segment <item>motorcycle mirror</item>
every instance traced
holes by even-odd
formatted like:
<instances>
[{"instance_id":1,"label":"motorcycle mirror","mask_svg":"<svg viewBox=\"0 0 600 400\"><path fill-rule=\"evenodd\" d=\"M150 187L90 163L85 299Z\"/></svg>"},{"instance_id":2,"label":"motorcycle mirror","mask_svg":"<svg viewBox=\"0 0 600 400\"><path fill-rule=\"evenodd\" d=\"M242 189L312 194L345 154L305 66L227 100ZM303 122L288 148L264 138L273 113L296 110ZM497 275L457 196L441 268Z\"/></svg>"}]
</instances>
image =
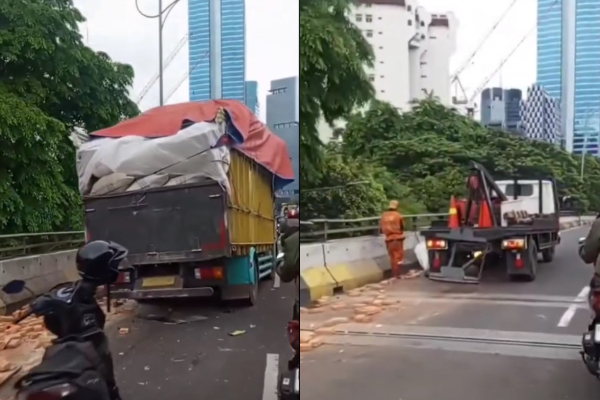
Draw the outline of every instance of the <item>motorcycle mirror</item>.
<instances>
[{"instance_id":1,"label":"motorcycle mirror","mask_svg":"<svg viewBox=\"0 0 600 400\"><path fill-rule=\"evenodd\" d=\"M586 239L585 237L581 237L581 239L580 237L578 241L579 245L580 245L584 243Z\"/></svg>"},{"instance_id":2,"label":"motorcycle mirror","mask_svg":"<svg viewBox=\"0 0 600 400\"><path fill-rule=\"evenodd\" d=\"M20 293L24 290L26 286L25 281L21 280L14 280L7 283L7 284L2 287L2 291L7 294L12 295Z\"/></svg>"}]
</instances>

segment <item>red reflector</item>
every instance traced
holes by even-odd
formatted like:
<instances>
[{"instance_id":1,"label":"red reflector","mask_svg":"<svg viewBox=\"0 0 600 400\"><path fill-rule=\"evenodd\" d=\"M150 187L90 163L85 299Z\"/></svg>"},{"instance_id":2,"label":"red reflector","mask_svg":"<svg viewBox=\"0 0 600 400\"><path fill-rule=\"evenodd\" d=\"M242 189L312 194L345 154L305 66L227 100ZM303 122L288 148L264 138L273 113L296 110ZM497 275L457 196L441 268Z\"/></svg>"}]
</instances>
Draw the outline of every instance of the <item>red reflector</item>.
<instances>
[{"instance_id":1,"label":"red reflector","mask_svg":"<svg viewBox=\"0 0 600 400\"><path fill-rule=\"evenodd\" d=\"M130 283L131 281L130 272L120 272L117 281L117 283Z\"/></svg>"},{"instance_id":2,"label":"red reflector","mask_svg":"<svg viewBox=\"0 0 600 400\"><path fill-rule=\"evenodd\" d=\"M441 266L441 260L436 254L436 256L433 261L433 266L435 269L439 269Z\"/></svg>"},{"instance_id":3,"label":"red reflector","mask_svg":"<svg viewBox=\"0 0 600 400\"><path fill-rule=\"evenodd\" d=\"M515 267L520 269L524 267L524 262L522 258L518 257L517 258L515 261Z\"/></svg>"}]
</instances>

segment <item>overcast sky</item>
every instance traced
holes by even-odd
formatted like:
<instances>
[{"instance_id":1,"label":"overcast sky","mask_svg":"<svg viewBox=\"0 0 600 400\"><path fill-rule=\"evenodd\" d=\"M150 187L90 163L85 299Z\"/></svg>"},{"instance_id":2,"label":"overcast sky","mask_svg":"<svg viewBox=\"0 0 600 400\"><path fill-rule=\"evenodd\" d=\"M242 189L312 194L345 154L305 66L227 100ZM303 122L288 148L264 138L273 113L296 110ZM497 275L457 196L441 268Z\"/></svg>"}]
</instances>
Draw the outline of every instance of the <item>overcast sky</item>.
<instances>
[{"instance_id":1,"label":"overcast sky","mask_svg":"<svg viewBox=\"0 0 600 400\"><path fill-rule=\"evenodd\" d=\"M146 85L158 72L158 19L146 19L137 13L134 0L75 0L76 5L88 21L82 28L82 32L90 47L108 53L114 60L130 64L134 67L136 76L131 98L136 99ZM247 80L255 80L259 82L259 97L261 105L261 113L264 121L265 99L271 80L298 75L299 33L299 0L246 0L247 64ZM169 104L188 101L189 84L186 79L177 90L178 84L188 71L188 49L186 44L165 71L164 92ZM188 31L187 10L189 0L182 0L176 6L166 22L163 35L165 61ZM157 82L140 104L142 111L159 105L159 90ZM158 0L139 0L140 8L147 14L155 15L158 10ZM164 7L169 4L171 0L163 0Z\"/></svg>"},{"instance_id":2,"label":"overcast sky","mask_svg":"<svg viewBox=\"0 0 600 400\"><path fill-rule=\"evenodd\" d=\"M537 0L519 0L473 60L473 64L468 67L461 75L461 80L470 95L497 69L501 62L523 38L535 27L537 14ZM442 12L453 11L459 21L457 51L452 61L453 72L470 57L482 39L514 0L496 0L492 1L474 0L419 0L419 4L425 7L432 12ZM534 31L525 41L489 83L487 86L496 86L500 84L504 87L509 87L525 89L536 81L536 35Z\"/></svg>"},{"instance_id":3,"label":"overcast sky","mask_svg":"<svg viewBox=\"0 0 600 400\"><path fill-rule=\"evenodd\" d=\"M157 19L147 20L136 12L134 0L74 0L88 21L82 30L92 48L107 52L113 59L131 64L137 74L131 98L137 98L144 87L158 71L158 50ZM265 98L271 80L285 77L298 75L299 30L298 17L299 0L246 0L247 24L247 79L259 81L261 111L264 120ZM519 0L510 13L460 77L469 95L496 69L502 60L536 23L536 0ZM459 20L458 49L452 63L454 69L464 62L475 49L478 43L513 0L419 0L420 4L433 12L453 11ZM525 89L535 81L536 50L534 33L528 37L518 50L488 84ZM188 53L186 44L165 72L165 97L169 97L169 104L188 100L188 83L187 79L176 91L176 87L188 70ZM187 32L187 0L181 0L169 17L164 30L164 54L165 60ZM140 104L143 110L158 105L158 83L152 89ZM156 13L159 0L139 0L141 8L148 14Z\"/></svg>"}]
</instances>

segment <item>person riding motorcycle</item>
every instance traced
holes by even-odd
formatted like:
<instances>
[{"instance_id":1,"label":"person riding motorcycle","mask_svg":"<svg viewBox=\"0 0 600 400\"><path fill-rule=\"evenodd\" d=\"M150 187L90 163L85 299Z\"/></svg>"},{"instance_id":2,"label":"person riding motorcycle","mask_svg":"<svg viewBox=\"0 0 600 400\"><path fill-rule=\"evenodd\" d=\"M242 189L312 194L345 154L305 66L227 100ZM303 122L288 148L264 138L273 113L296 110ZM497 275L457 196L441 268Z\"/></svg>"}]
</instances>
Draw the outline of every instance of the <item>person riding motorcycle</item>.
<instances>
[{"instance_id":1,"label":"person riding motorcycle","mask_svg":"<svg viewBox=\"0 0 600 400\"><path fill-rule=\"evenodd\" d=\"M579 254L581 259L587 264L594 264L594 275L590 283L590 288L595 291L600 289L600 214L598 214L595 220L592 224L589 232L583 243L579 248Z\"/></svg>"},{"instance_id":2,"label":"person riding motorcycle","mask_svg":"<svg viewBox=\"0 0 600 400\"><path fill-rule=\"evenodd\" d=\"M300 243L299 220L299 209L295 209L290 211L285 225L282 230L281 240L284 256L283 263L278 266L277 272L283 282L288 283L294 281L299 285L300 269ZM295 291L296 296L293 313L293 320L299 320L299 288Z\"/></svg>"}]
</instances>

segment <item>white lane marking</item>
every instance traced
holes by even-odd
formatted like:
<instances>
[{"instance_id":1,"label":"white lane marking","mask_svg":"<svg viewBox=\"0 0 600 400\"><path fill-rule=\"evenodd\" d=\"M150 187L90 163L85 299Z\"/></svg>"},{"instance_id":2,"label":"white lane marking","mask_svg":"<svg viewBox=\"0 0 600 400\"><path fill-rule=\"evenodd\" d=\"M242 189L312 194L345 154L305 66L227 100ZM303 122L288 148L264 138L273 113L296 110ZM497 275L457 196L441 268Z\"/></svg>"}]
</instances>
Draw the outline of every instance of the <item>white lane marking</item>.
<instances>
[{"instance_id":1,"label":"white lane marking","mask_svg":"<svg viewBox=\"0 0 600 400\"><path fill-rule=\"evenodd\" d=\"M278 388L279 366L279 354L266 354L266 364L264 378L263 393L262 400L278 400L277 386Z\"/></svg>"},{"instance_id":2,"label":"white lane marking","mask_svg":"<svg viewBox=\"0 0 600 400\"><path fill-rule=\"evenodd\" d=\"M568 327L578 308L577 304L572 304L565 312L562 316L558 324L558 327ZM585 301L588 295L590 290L589 286L585 286L574 300L576 302L580 302Z\"/></svg>"},{"instance_id":3,"label":"white lane marking","mask_svg":"<svg viewBox=\"0 0 600 400\"><path fill-rule=\"evenodd\" d=\"M273 288L280 288L281 282L280 277L278 273L275 273L274 284L273 283Z\"/></svg>"}]
</instances>

